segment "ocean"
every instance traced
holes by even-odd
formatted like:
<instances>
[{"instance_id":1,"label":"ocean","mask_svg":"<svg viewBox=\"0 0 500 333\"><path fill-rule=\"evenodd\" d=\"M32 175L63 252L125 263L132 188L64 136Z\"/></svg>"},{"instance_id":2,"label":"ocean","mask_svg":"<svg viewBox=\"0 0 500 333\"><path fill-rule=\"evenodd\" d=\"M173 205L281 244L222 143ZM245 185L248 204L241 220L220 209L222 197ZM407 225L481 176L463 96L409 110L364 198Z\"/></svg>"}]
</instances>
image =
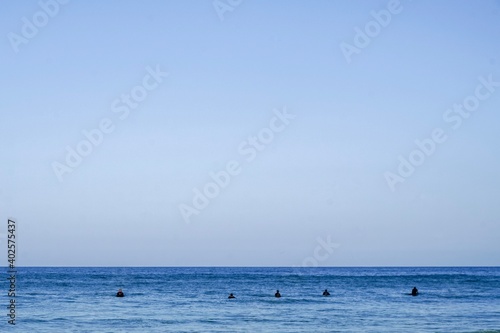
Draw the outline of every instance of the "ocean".
<instances>
[{"instance_id":1,"label":"ocean","mask_svg":"<svg viewBox=\"0 0 500 333\"><path fill-rule=\"evenodd\" d=\"M16 278L16 326L8 323L9 286L6 272L1 282L3 310L0 331L36 332L399 332L467 332L500 333L500 267L464 267L346 268L245 268L203 267L93 268L87 267L77 268L19 267ZM415 285L420 291L416 298L408 294ZM118 299L115 295L120 287L126 296ZM323 289L328 289L331 294L328 298L322 296ZM282 298L273 297L278 288ZM233 293L237 298L228 300L229 293Z\"/></svg>"}]
</instances>

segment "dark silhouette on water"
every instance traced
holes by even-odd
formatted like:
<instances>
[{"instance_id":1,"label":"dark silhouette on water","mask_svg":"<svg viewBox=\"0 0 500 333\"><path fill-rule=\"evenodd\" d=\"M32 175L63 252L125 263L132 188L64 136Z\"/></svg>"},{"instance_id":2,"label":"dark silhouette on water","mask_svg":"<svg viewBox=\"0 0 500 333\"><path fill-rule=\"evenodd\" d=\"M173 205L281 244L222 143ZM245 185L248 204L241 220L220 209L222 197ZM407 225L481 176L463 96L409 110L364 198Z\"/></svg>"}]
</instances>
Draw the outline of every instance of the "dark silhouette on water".
<instances>
[{"instance_id":1,"label":"dark silhouette on water","mask_svg":"<svg viewBox=\"0 0 500 333\"><path fill-rule=\"evenodd\" d=\"M417 296L418 294L418 290L415 286L412 290L411 295L413 296Z\"/></svg>"},{"instance_id":2,"label":"dark silhouette on water","mask_svg":"<svg viewBox=\"0 0 500 333\"><path fill-rule=\"evenodd\" d=\"M323 296L330 296L330 294L326 288L324 292L323 291Z\"/></svg>"},{"instance_id":3,"label":"dark silhouette on water","mask_svg":"<svg viewBox=\"0 0 500 333\"><path fill-rule=\"evenodd\" d=\"M229 294L228 299L233 299L236 297L232 294L234 293L230 293L230 296Z\"/></svg>"},{"instance_id":4,"label":"dark silhouette on water","mask_svg":"<svg viewBox=\"0 0 500 333\"><path fill-rule=\"evenodd\" d=\"M276 299L277 298L280 298L281 296L280 292L279 291L278 289L275 294Z\"/></svg>"},{"instance_id":5,"label":"dark silhouette on water","mask_svg":"<svg viewBox=\"0 0 500 333\"><path fill-rule=\"evenodd\" d=\"M122 289L119 289L116 295L116 297L124 297L124 293L123 293Z\"/></svg>"}]
</instances>

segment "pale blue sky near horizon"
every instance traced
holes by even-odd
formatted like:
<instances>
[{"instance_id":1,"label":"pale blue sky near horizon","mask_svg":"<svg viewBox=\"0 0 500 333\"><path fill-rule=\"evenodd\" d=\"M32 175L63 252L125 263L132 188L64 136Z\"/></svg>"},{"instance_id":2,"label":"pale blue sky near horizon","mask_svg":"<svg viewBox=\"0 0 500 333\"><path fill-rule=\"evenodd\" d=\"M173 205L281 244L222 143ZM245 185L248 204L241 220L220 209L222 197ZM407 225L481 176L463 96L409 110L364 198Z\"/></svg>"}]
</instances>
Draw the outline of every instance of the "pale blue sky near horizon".
<instances>
[{"instance_id":1,"label":"pale blue sky near horizon","mask_svg":"<svg viewBox=\"0 0 500 333\"><path fill-rule=\"evenodd\" d=\"M500 1L400 1L400 10L348 63L340 47L342 42L354 45L355 30L374 20L370 12L386 10L391 1L242 1L220 19L212 1L69 1L15 52L8 37L13 33L22 36L23 16L30 20L42 10L38 1L3 1L0 16L0 81L4 91L0 100L0 241L5 251L7 217L18 220L18 264L30 266L308 266L445 265L500 265L499 147L500 86L494 88L457 130L442 117L448 109L474 95L482 77L500 83ZM202 189L211 180L209 173L222 171L230 160L238 161L242 171L187 224L178 209L181 204L192 205L194 188ZM56 161L64 164L67 145L74 149L85 137L81 132L97 128L102 119L109 118L115 127L60 183L51 165ZM393 192L384 177L385 172L397 173L400 155L407 158L417 147L414 141L428 139L435 128L441 128L447 137L403 183L397 183ZM113 110L113 102L142 82L149 69L158 68L169 73L123 121ZM239 145L268 126L277 110L285 110L296 117L250 162L238 150ZM320 238L337 244L331 253L318 249Z\"/></svg>"}]
</instances>

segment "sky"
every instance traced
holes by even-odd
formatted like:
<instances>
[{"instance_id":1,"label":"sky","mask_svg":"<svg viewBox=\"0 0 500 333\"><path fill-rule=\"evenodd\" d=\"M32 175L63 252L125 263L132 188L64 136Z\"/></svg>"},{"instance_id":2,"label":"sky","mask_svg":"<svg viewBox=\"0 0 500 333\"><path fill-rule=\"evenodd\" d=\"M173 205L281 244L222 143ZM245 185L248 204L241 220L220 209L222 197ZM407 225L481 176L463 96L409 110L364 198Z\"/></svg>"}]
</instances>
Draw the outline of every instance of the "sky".
<instances>
[{"instance_id":1,"label":"sky","mask_svg":"<svg viewBox=\"0 0 500 333\"><path fill-rule=\"evenodd\" d=\"M500 1L330 1L264 0L133 1L3 0L0 15L0 143L0 241L2 264L7 264L7 220L16 220L16 264L23 266L409 266L500 265L500 178L498 172L500 165Z\"/></svg>"}]
</instances>

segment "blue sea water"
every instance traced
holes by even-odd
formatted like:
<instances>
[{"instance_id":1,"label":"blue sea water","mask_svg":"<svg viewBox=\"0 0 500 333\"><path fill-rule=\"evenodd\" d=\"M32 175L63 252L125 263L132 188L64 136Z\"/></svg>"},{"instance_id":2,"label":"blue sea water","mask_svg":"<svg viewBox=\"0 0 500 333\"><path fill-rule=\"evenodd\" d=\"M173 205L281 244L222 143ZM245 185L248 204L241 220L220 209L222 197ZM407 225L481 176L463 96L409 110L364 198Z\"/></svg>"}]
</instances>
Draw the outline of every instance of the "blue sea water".
<instances>
[{"instance_id":1,"label":"blue sea water","mask_svg":"<svg viewBox=\"0 0 500 333\"><path fill-rule=\"evenodd\" d=\"M29 267L18 269L16 287L17 291L16 326L7 324L8 280L4 278L0 285L3 290L1 299L4 306L0 331L37 332L399 332L429 332L500 333L500 268L468 268L462 267L434 268L204 268L56 268ZM415 285L421 294L415 297L408 295ZM118 288L123 288L125 298L114 297ZM326 287L331 293L331 297L323 297L322 292ZM274 298L275 289L281 290L282 298ZM237 298L232 300L227 299L228 293L234 293Z\"/></svg>"}]
</instances>

